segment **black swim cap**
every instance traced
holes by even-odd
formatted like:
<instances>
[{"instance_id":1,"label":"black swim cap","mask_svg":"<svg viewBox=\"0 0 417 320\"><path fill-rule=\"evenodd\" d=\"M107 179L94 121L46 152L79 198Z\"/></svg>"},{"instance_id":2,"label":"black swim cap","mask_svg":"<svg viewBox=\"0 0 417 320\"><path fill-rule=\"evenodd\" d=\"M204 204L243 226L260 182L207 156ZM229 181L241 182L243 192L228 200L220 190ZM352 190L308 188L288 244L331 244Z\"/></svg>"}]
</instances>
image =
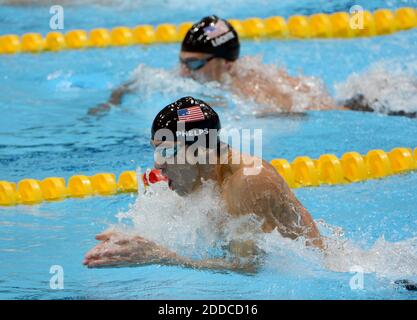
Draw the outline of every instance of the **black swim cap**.
<instances>
[{"instance_id":1,"label":"black swim cap","mask_svg":"<svg viewBox=\"0 0 417 320\"><path fill-rule=\"evenodd\" d=\"M240 45L237 33L230 23L225 20L221 19L214 15L206 17L197 23L193 25L184 38L181 49L182 51L206 53L212 54L216 57L224 58L229 61L234 61L239 57Z\"/></svg>"},{"instance_id":2,"label":"black swim cap","mask_svg":"<svg viewBox=\"0 0 417 320\"><path fill-rule=\"evenodd\" d=\"M173 135L174 141L181 139L187 144L193 144L202 135L206 135L206 147L211 148L216 147L219 141L218 133L221 128L220 120L218 115L208 104L201 100L190 97L184 97L165 107L158 113L153 122L151 132L151 138L153 141L157 131L161 129L167 129L171 131ZM210 129L216 129L216 136L209 139ZM215 142L211 139L215 138Z\"/></svg>"}]
</instances>

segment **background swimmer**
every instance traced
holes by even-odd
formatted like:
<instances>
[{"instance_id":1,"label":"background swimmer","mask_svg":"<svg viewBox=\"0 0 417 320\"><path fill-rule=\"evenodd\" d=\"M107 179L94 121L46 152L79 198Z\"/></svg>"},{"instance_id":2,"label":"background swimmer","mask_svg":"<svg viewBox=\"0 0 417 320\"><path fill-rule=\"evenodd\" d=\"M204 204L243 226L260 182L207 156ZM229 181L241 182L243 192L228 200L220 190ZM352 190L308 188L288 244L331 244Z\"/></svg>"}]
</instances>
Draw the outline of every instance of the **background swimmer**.
<instances>
[{"instance_id":1,"label":"background swimmer","mask_svg":"<svg viewBox=\"0 0 417 320\"><path fill-rule=\"evenodd\" d=\"M187 33L182 43L180 55L180 74L184 77L189 77L200 82L215 81L221 83L222 87L246 99L251 100L263 107L254 113L258 116L273 115L288 113L295 113L310 110L348 109L358 111L374 111L373 105L375 101L370 101L362 94L357 94L338 103L329 95L324 85L319 79L312 77L292 77L283 69L279 69L275 66L263 64L259 58L245 57L239 59L240 49L240 43L238 35L234 29L227 21L214 16L209 16L194 24ZM133 80L113 90L109 101L89 110L89 114L96 114L121 104L124 95L135 90L135 81ZM386 113L390 115L402 115L414 117L416 113L409 113L402 111Z\"/></svg>"},{"instance_id":2,"label":"background swimmer","mask_svg":"<svg viewBox=\"0 0 417 320\"><path fill-rule=\"evenodd\" d=\"M307 101L308 107L303 109L328 109L335 108L334 103L327 93L321 82L314 78L290 77L286 71L281 69L274 73L270 74L271 66L263 65L259 59L252 59L248 57L239 59L240 49L240 42L237 34L233 27L226 21L215 16L210 16L204 18L190 28L182 43L180 55L181 68L180 73L183 77L190 77L200 82L215 81L221 83L223 87L247 99L253 99L255 103L261 104L266 106L259 115L287 112L298 112L297 105L300 101L294 101L294 94L301 95ZM134 90L135 80L125 83L113 91L109 101L89 110L89 114L95 114L109 109L120 104L124 95ZM261 66L261 69L254 69L253 65Z\"/></svg>"},{"instance_id":3,"label":"background swimmer","mask_svg":"<svg viewBox=\"0 0 417 320\"><path fill-rule=\"evenodd\" d=\"M177 137L178 125L182 123L184 132L196 130L206 137L209 129L220 130L220 121L216 112L203 101L189 97L185 97L167 106L159 112L153 123L151 143L157 152L174 161L170 163L157 161L155 167L161 169L163 174L168 177L169 187L181 196L187 196L199 189L203 180L214 181L230 215L236 218L253 213L262 220L261 231L269 233L276 229L282 236L292 239L304 238L307 246L323 249L324 244L316 225L310 214L297 199L286 183L273 167L266 162L239 152L220 142L218 136L212 137L208 144L201 145L199 135L194 135L192 139L183 143ZM86 254L84 264L89 267L133 266L156 263L169 265L176 264L198 268L239 269L252 270L259 261L261 253L253 241L231 241L227 249L234 259L208 259L196 261L181 256L153 242L136 235L123 234L113 230L104 232L95 238L101 242ZM187 153L194 150L205 159L215 156L215 162L200 161L192 164L187 156L184 164L178 161L181 152ZM245 174L245 169L250 168L255 163L260 163L257 174L249 175ZM161 129L172 133L173 140L160 140ZM227 160L223 165L218 163L223 154ZM236 155L239 160L237 164L232 161ZM194 111L183 118L192 107ZM240 258L245 259L243 264Z\"/></svg>"}]
</instances>

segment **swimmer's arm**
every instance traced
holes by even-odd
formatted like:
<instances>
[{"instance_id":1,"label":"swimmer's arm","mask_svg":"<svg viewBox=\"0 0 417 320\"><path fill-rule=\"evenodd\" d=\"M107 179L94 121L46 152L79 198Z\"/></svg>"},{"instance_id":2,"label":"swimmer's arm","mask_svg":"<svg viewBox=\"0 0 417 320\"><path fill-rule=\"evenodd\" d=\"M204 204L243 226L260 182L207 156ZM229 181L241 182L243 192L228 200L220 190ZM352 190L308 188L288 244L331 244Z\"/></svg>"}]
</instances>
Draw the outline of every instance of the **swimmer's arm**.
<instances>
[{"instance_id":1,"label":"swimmer's arm","mask_svg":"<svg viewBox=\"0 0 417 320\"><path fill-rule=\"evenodd\" d=\"M343 102L345 109L355 111L368 112L372 112L376 111L370 106L373 104L379 102L376 98L372 103L368 101L368 99L362 94L357 94ZM390 111L386 114L393 116L403 116L411 118L416 118L417 116L417 112L407 112L403 110L398 110L400 111Z\"/></svg>"},{"instance_id":2,"label":"swimmer's arm","mask_svg":"<svg viewBox=\"0 0 417 320\"><path fill-rule=\"evenodd\" d=\"M316 225L314 221L309 213L296 198L282 177L268 164L264 164L265 168L257 175L246 175L242 172L238 172L233 178L234 191L234 196L229 196L229 204L232 210L239 214L247 214L251 213L255 214L264 220L262 227L264 232L271 232L276 228L281 235L288 238L295 239L303 235L306 239L306 244L320 248L324 248L324 244Z\"/></svg>"},{"instance_id":3,"label":"swimmer's arm","mask_svg":"<svg viewBox=\"0 0 417 320\"><path fill-rule=\"evenodd\" d=\"M132 86L134 83L133 79L121 85L112 91L112 92L108 101L104 103L102 103L95 107L94 108L90 108L88 112L89 115L96 115L96 114L108 111L111 107L119 106L122 102L123 97L128 93L133 91Z\"/></svg>"},{"instance_id":4,"label":"swimmer's arm","mask_svg":"<svg viewBox=\"0 0 417 320\"><path fill-rule=\"evenodd\" d=\"M169 265L176 265L190 268L199 269L229 270L250 272L250 266L243 265L236 262L230 262L223 259L214 259L194 260L180 256L173 252L151 241L139 236L130 236L112 231L107 231L95 237L102 242L100 243L86 254L83 264L90 268L121 267L131 267L148 265L152 264Z\"/></svg>"}]
</instances>

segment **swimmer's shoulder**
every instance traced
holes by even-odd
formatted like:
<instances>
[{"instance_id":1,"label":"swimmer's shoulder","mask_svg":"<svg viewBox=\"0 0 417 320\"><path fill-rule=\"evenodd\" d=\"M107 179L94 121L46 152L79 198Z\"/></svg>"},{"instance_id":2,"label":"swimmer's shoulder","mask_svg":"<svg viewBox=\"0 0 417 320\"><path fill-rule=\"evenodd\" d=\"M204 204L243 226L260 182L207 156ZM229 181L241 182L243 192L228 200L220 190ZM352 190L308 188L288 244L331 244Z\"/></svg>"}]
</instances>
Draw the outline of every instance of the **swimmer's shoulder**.
<instances>
[{"instance_id":1,"label":"swimmer's shoulder","mask_svg":"<svg viewBox=\"0 0 417 320\"><path fill-rule=\"evenodd\" d=\"M275 168L266 161L256 157L250 155L242 154L241 157L241 161L238 165L234 164L231 165L231 174L229 177L230 183L235 187L240 186L242 187L257 188L262 186L262 189L273 188L280 184L280 179L282 179L277 172Z\"/></svg>"},{"instance_id":2,"label":"swimmer's shoulder","mask_svg":"<svg viewBox=\"0 0 417 320\"><path fill-rule=\"evenodd\" d=\"M249 165L244 167L239 170L239 175L244 176L244 179L248 185L252 188L256 188L265 192L269 191L273 194L277 194L279 192L291 192L288 185L283 178L271 164L265 160L261 160L261 165L257 169L259 170L252 170L254 164ZM245 173L245 170L248 166L251 170L248 172L253 174L249 174ZM253 161L260 158L252 158Z\"/></svg>"},{"instance_id":3,"label":"swimmer's shoulder","mask_svg":"<svg viewBox=\"0 0 417 320\"><path fill-rule=\"evenodd\" d=\"M273 166L266 161L258 157L253 156L248 154L240 153L239 151L229 148L228 154L227 165L227 180L230 180L236 183L240 181L255 182L259 180L278 180L282 179Z\"/></svg>"},{"instance_id":4,"label":"swimmer's shoulder","mask_svg":"<svg viewBox=\"0 0 417 320\"><path fill-rule=\"evenodd\" d=\"M283 195L289 190L285 183L280 181L280 176L276 174L276 170L267 163L263 161L259 171L255 174L246 174L243 166L231 175L223 186L223 196L228 208L229 213L237 216L250 213L262 216L277 207L282 203ZM268 230L273 230L269 228Z\"/></svg>"}]
</instances>

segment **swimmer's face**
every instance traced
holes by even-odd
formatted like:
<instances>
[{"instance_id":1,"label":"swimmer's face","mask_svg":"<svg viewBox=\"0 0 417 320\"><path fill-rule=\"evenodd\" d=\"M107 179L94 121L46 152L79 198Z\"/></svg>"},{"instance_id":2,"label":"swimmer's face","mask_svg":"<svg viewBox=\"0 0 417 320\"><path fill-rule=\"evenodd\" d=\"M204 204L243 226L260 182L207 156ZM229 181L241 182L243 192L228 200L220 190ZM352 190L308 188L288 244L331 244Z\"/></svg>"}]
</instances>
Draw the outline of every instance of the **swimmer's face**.
<instances>
[{"instance_id":1,"label":"swimmer's face","mask_svg":"<svg viewBox=\"0 0 417 320\"><path fill-rule=\"evenodd\" d=\"M179 161L184 158L181 153L186 151L187 146L183 146L177 143L171 142L151 141L154 151L155 168L161 170L162 174L168 178L168 182L170 189L175 191L178 194L182 196L190 193L200 184L201 178L200 180L198 165L194 164L190 164L185 161Z\"/></svg>"},{"instance_id":2,"label":"swimmer's face","mask_svg":"<svg viewBox=\"0 0 417 320\"><path fill-rule=\"evenodd\" d=\"M185 77L190 77L198 81L219 81L224 73L230 71L231 63L222 58L216 58L212 56L214 55L204 53L192 52L180 51L180 61L196 60L192 62L197 66L202 64L203 66L196 70L191 70L184 62L180 62L181 71L181 75Z\"/></svg>"}]
</instances>

